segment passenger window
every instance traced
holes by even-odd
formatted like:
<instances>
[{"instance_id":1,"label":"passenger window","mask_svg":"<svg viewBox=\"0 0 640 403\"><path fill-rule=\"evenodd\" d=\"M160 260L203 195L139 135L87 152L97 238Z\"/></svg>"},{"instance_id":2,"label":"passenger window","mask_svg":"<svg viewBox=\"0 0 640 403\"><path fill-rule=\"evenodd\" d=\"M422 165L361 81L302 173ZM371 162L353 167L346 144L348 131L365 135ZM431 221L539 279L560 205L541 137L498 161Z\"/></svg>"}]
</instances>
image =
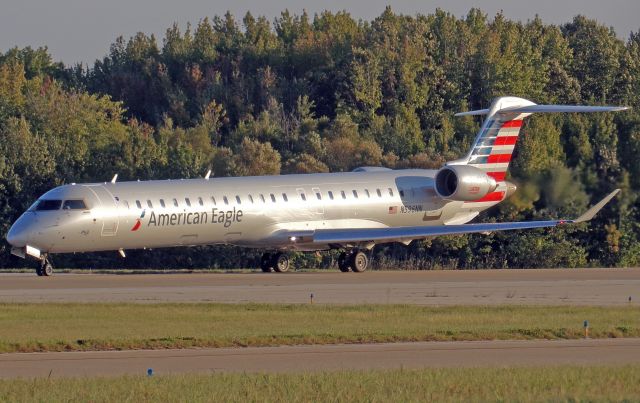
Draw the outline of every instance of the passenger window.
<instances>
[{"instance_id":1,"label":"passenger window","mask_svg":"<svg viewBox=\"0 0 640 403\"><path fill-rule=\"evenodd\" d=\"M305 194L301 192L300 195L301 199L304 201L306 201L306 196Z\"/></svg>"},{"instance_id":2,"label":"passenger window","mask_svg":"<svg viewBox=\"0 0 640 403\"><path fill-rule=\"evenodd\" d=\"M223 196L223 200L225 205L226 205L230 204L228 203L228 199L227 196Z\"/></svg>"},{"instance_id":3,"label":"passenger window","mask_svg":"<svg viewBox=\"0 0 640 403\"><path fill-rule=\"evenodd\" d=\"M142 209L142 206L139 200L136 200L136 206L139 208L137 209Z\"/></svg>"},{"instance_id":4,"label":"passenger window","mask_svg":"<svg viewBox=\"0 0 640 403\"><path fill-rule=\"evenodd\" d=\"M213 205L214 205L218 204L216 202L216 200L214 196L211 196L211 198Z\"/></svg>"},{"instance_id":5,"label":"passenger window","mask_svg":"<svg viewBox=\"0 0 640 403\"><path fill-rule=\"evenodd\" d=\"M147 205L149 208L153 208L152 203L150 200L147 200Z\"/></svg>"},{"instance_id":6,"label":"passenger window","mask_svg":"<svg viewBox=\"0 0 640 403\"><path fill-rule=\"evenodd\" d=\"M272 202L276 202L276 198L275 198L274 194L270 194L270 195Z\"/></svg>"},{"instance_id":7,"label":"passenger window","mask_svg":"<svg viewBox=\"0 0 640 403\"><path fill-rule=\"evenodd\" d=\"M389 195L393 197L393 190L390 188L388 188Z\"/></svg>"},{"instance_id":8,"label":"passenger window","mask_svg":"<svg viewBox=\"0 0 640 403\"><path fill-rule=\"evenodd\" d=\"M367 197L370 198L371 196L369 191L367 190L369 189L366 189L364 190Z\"/></svg>"},{"instance_id":9,"label":"passenger window","mask_svg":"<svg viewBox=\"0 0 640 403\"><path fill-rule=\"evenodd\" d=\"M249 194L248 197L250 201L253 205L254 202L254 200L252 196L252 195Z\"/></svg>"},{"instance_id":10,"label":"passenger window","mask_svg":"<svg viewBox=\"0 0 640 403\"><path fill-rule=\"evenodd\" d=\"M265 198L263 194L260 194L260 198L263 203L267 203L266 202Z\"/></svg>"},{"instance_id":11,"label":"passenger window","mask_svg":"<svg viewBox=\"0 0 640 403\"><path fill-rule=\"evenodd\" d=\"M287 197L286 193L282 193L283 200L286 202L288 201L288 197Z\"/></svg>"},{"instance_id":12,"label":"passenger window","mask_svg":"<svg viewBox=\"0 0 640 403\"><path fill-rule=\"evenodd\" d=\"M332 191L328 191L328 195L331 200L335 199L334 198L333 192Z\"/></svg>"},{"instance_id":13,"label":"passenger window","mask_svg":"<svg viewBox=\"0 0 640 403\"><path fill-rule=\"evenodd\" d=\"M198 202L200 206L204 206L204 203L202 198L200 197L198 197Z\"/></svg>"},{"instance_id":14,"label":"passenger window","mask_svg":"<svg viewBox=\"0 0 640 403\"><path fill-rule=\"evenodd\" d=\"M63 209L82 210L86 209L86 206L83 200L66 200L63 205Z\"/></svg>"},{"instance_id":15,"label":"passenger window","mask_svg":"<svg viewBox=\"0 0 640 403\"><path fill-rule=\"evenodd\" d=\"M165 208L166 207L165 202L163 199L160 199L159 201L162 208Z\"/></svg>"},{"instance_id":16,"label":"passenger window","mask_svg":"<svg viewBox=\"0 0 640 403\"><path fill-rule=\"evenodd\" d=\"M341 195L343 199L346 199L346 195L344 191L341 191Z\"/></svg>"},{"instance_id":17,"label":"passenger window","mask_svg":"<svg viewBox=\"0 0 640 403\"><path fill-rule=\"evenodd\" d=\"M189 198L185 198L185 202L188 207L191 207L191 203Z\"/></svg>"},{"instance_id":18,"label":"passenger window","mask_svg":"<svg viewBox=\"0 0 640 403\"><path fill-rule=\"evenodd\" d=\"M382 194L380 189L376 189L376 190L378 197L382 197Z\"/></svg>"},{"instance_id":19,"label":"passenger window","mask_svg":"<svg viewBox=\"0 0 640 403\"><path fill-rule=\"evenodd\" d=\"M351 191L353 192L354 198L358 198L358 195L356 190Z\"/></svg>"},{"instance_id":20,"label":"passenger window","mask_svg":"<svg viewBox=\"0 0 640 403\"><path fill-rule=\"evenodd\" d=\"M322 199L321 194L320 192L316 192L316 196L318 200L321 200Z\"/></svg>"},{"instance_id":21,"label":"passenger window","mask_svg":"<svg viewBox=\"0 0 640 403\"><path fill-rule=\"evenodd\" d=\"M237 204L241 204L241 200L239 196L237 194L235 197Z\"/></svg>"},{"instance_id":22,"label":"passenger window","mask_svg":"<svg viewBox=\"0 0 640 403\"><path fill-rule=\"evenodd\" d=\"M178 207L178 203L177 199L174 198L173 201L174 206L177 207Z\"/></svg>"}]
</instances>

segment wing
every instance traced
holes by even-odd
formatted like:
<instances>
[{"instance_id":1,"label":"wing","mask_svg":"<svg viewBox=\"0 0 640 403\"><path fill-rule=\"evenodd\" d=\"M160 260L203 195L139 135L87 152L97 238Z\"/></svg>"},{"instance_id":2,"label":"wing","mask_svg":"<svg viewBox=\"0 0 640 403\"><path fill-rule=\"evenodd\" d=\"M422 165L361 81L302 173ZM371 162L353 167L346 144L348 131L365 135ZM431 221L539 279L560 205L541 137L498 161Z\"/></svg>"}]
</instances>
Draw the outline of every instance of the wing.
<instances>
[{"instance_id":1,"label":"wing","mask_svg":"<svg viewBox=\"0 0 640 403\"><path fill-rule=\"evenodd\" d=\"M476 233L510 230L552 227L566 224L579 223L589 221L614 197L619 193L621 189L616 189L576 219L568 220L533 221L519 222L487 223L433 226L416 226L381 228L326 229L311 231L300 231L282 232L278 234L281 240L286 237L290 244L300 244L309 243L321 245L337 245L367 243L408 242L412 240L435 236L446 235Z\"/></svg>"}]
</instances>

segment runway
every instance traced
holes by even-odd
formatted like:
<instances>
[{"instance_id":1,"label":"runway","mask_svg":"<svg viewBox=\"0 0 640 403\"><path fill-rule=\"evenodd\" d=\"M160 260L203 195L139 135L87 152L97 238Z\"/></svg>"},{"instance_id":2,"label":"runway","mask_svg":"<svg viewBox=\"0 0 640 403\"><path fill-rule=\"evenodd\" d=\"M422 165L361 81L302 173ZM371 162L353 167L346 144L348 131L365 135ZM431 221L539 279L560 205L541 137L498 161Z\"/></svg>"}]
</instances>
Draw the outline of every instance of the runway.
<instances>
[{"instance_id":1,"label":"runway","mask_svg":"<svg viewBox=\"0 0 640 403\"><path fill-rule=\"evenodd\" d=\"M599 339L601 340L523 341L440 342L279 347L172 350L155 350L92 352L36 353L16 353L0 355L0 378L31 377L92 376L110 376L128 374L145 374L148 368L152 368L155 374L194 372L204 373L219 372L304 372L358 369L378 369L444 367L536 366L571 364L588 365L615 365L640 363L640 339Z\"/></svg>"},{"instance_id":2,"label":"runway","mask_svg":"<svg viewBox=\"0 0 640 403\"><path fill-rule=\"evenodd\" d=\"M455 271L401 271L350 273L331 272L216 274L201 273L187 274L104 275L96 274L59 274L49 278L38 277L34 274L0 274L0 302L131 302L148 303L171 302L212 302L233 303L254 302L277 303L308 303L313 293L315 303L355 304L366 303L385 304L389 303L431 305L495 305L499 304L554 305L640 305L640 269L550 269L544 270L477 270Z\"/></svg>"}]
</instances>

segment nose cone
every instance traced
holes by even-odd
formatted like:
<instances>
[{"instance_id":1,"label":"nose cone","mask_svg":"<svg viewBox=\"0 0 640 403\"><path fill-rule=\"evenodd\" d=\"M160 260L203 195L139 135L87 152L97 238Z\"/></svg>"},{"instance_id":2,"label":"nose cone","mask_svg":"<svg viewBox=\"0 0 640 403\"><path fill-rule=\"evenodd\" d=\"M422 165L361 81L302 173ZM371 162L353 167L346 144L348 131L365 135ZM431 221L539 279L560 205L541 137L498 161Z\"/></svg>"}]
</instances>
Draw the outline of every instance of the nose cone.
<instances>
[{"instance_id":1,"label":"nose cone","mask_svg":"<svg viewBox=\"0 0 640 403\"><path fill-rule=\"evenodd\" d=\"M6 237L7 241L14 247L18 247L18 248L26 246L29 238L30 229L29 228L28 218L23 215L13 224L8 233Z\"/></svg>"}]
</instances>

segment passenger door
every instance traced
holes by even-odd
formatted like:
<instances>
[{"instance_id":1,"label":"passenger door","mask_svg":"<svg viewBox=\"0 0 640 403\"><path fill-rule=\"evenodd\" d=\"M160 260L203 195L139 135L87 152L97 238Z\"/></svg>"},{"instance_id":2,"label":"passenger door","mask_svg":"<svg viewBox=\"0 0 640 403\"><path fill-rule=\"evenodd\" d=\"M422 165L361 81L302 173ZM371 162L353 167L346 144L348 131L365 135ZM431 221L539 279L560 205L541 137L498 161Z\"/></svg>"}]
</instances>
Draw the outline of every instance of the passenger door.
<instances>
[{"instance_id":1,"label":"passenger door","mask_svg":"<svg viewBox=\"0 0 640 403\"><path fill-rule=\"evenodd\" d=\"M107 188L103 185L92 185L87 186L97 197L100 203L100 209L97 209L96 213L102 222L101 236L105 237L110 236L115 236L117 232L119 224L119 202Z\"/></svg>"}]
</instances>

